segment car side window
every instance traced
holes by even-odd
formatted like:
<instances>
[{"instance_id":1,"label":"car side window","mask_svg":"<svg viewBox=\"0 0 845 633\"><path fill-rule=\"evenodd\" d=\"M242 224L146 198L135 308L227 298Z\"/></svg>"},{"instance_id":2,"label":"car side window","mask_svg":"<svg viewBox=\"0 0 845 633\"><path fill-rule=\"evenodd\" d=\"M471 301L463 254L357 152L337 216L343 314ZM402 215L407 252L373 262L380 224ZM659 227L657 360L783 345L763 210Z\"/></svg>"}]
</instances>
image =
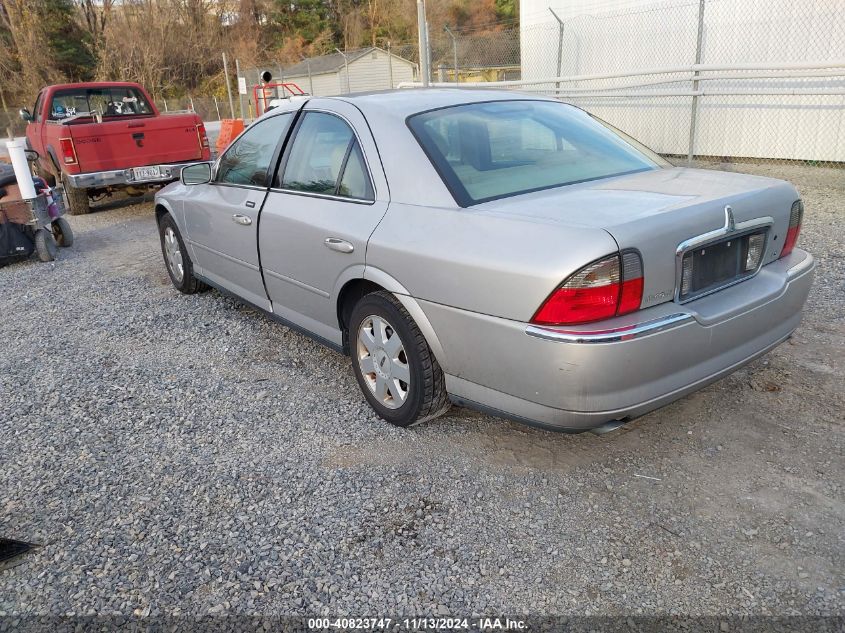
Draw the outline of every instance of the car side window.
<instances>
[{"instance_id":1,"label":"car side window","mask_svg":"<svg viewBox=\"0 0 845 633\"><path fill-rule=\"evenodd\" d=\"M34 107L33 105L33 110L32 114L36 122L40 122L42 119L41 108L43 93L39 93L36 100Z\"/></svg>"},{"instance_id":2,"label":"car side window","mask_svg":"<svg viewBox=\"0 0 845 633\"><path fill-rule=\"evenodd\" d=\"M334 115L318 112L308 112L297 130L281 179L279 187L289 190L331 195L369 201L374 199L372 184L361 149L352 130L346 122Z\"/></svg>"},{"instance_id":3,"label":"car side window","mask_svg":"<svg viewBox=\"0 0 845 633\"><path fill-rule=\"evenodd\" d=\"M214 182L224 184L258 186L263 187L267 186L268 173L275 149L287 130L294 113L283 113L252 124L225 152L221 158L215 177Z\"/></svg>"},{"instance_id":4,"label":"car side window","mask_svg":"<svg viewBox=\"0 0 845 633\"><path fill-rule=\"evenodd\" d=\"M351 147L336 195L362 200L373 200L374 197L371 183L364 158L356 139Z\"/></svg>"}]
</instances>

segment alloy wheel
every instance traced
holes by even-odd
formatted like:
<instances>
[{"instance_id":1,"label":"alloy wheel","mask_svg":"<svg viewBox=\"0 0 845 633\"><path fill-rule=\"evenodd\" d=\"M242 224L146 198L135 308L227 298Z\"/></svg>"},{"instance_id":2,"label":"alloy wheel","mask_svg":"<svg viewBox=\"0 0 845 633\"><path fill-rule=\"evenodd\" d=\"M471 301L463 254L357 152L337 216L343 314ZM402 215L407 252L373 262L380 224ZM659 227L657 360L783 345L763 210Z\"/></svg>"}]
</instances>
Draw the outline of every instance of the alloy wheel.
<instances>
[{"instance_id":1,"label":"alloy wheel","mask_svg":"<svg viewBox=\"0 0 845 633\"><path fill-rule=\"evenodd\" d=\"M181 283L184 276L184 264L178 239L175 232L171 226L166 226L164 233L164 248L168 266L177 283Z\"/></svg>"},{"instance_id":2,"label":"alloy wheel","mask_svg":"<svg viewBox=\"0 0 845 633\"><path fill-rule=\"evenodd\" d=\"M357 337L357 358L361 372L369 389L381 404L389 409L397 409L405 403L408 397L410 382L410 369L404 345L398 333L386 319L376 315L370 315L361 322Z\"/></svg>"}]
</instances>

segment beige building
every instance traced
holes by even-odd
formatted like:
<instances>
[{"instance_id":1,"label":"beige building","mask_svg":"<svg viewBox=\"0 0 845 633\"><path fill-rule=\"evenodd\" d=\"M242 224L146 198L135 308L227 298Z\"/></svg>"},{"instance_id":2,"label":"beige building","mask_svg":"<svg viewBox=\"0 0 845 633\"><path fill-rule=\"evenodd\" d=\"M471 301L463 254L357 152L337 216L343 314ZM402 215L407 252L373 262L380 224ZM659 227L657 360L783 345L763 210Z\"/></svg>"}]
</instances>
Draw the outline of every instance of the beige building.
<instances>
[{"instance_id":1,"label":"beige building","mask_svg":"<svg viewBox=\"0 0 845 633\"><path fill-rule=\"evenodd\" d=\"M401 82L414 80L416 73L416 64L404 58L397 56L377 47L369 47L348 51L344 54L336 53L307 59L294 66L285 69L280 80L296 83L303 90L315 96L328 96L394 88Z\"/></svg>"}]
</instances>

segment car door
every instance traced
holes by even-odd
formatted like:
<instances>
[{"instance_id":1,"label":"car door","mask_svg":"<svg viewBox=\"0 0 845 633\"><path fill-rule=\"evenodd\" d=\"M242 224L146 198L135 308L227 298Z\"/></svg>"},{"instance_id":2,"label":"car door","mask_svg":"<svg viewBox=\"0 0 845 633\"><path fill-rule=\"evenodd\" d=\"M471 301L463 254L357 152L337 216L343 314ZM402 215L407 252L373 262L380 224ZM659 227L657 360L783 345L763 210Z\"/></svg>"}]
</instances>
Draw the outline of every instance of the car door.
<instances>
[{"instance_id":1,"label":"car door","mask_svg":"<svg viewBox=\"0 0 845 633\"><path fill-rule=\"evenodd\" d=\"M197 272L212 282L266 310L270 309L259 266L257 239L258 215L266 197L271 170L294 116L294 112L283 112L255 122L231 144L215 165L211 183L189 186L184 201L184 214L187 235Z\"/></svg>"},{"instance_id":2,"label":"car door","mask_svg":"<svg viewBox=\"0 0 845 633\"><path fill-rule=\"evenodd\" d=\"M386 211L389 200L387 186L376 147L365 119L358 109L345 101L316 99L310 101L299 116L262 211L259 244L266 288L275 313L335 343L341 343L336 306L337 294L343 280L363 276L367 241Z\"/></svg>"}]
</instances>

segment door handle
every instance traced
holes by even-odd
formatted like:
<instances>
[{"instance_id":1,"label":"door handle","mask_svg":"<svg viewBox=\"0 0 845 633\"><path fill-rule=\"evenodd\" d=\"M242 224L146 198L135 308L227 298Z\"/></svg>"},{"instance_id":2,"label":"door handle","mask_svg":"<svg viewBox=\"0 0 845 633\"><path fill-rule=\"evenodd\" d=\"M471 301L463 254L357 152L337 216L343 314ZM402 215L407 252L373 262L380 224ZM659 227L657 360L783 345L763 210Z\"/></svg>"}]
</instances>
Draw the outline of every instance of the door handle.
<instances>
[{"instance_id":1,"label":"door handle","mask_svg":"<svg viewBox=\"0 0 845 633\"><path fill-rule=\"evenodd\" d=\"M348 241L332 237L324 239L324 245L329 249L348 254L354 252L354 246Z\"/></svg>"},{"instance_id":2,"label":"door handle","mask_svg":"<svg viewBox=\"0 0 845 633\"><path fill-rule=\"evenodd\" d=\"M234 214L231 219L236 223L242 225L247 226L252 224L252 219L247 216L239 214Z\"/></svg>"},{"instance_id":3,"label":"door handle","mask_svg":"<svg viewBox=\"0 0 845 633\"><path fill-rule=\"evenodd\" d=\"M246 207L250 208L254 208L255 206L255 202L253 201L247 201L245 204Z\"/></svg>"}]
</instances>

